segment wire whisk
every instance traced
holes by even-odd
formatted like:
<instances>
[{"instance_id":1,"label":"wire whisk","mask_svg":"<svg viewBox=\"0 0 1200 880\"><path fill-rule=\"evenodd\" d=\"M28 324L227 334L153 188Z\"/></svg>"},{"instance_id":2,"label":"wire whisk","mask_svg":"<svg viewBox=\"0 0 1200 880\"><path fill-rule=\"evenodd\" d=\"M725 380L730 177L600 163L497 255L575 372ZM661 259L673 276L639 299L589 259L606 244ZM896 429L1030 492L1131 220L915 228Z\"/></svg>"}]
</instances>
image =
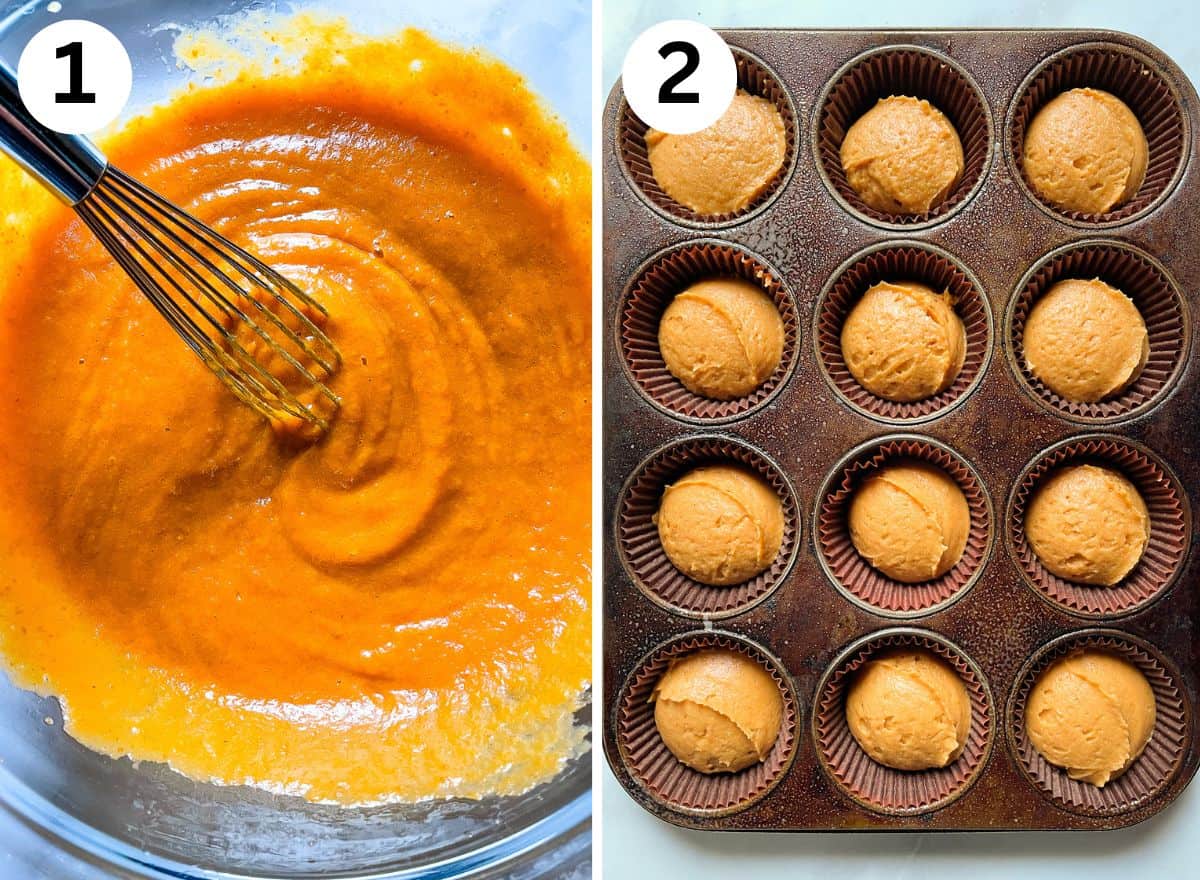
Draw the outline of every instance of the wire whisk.
<instances>
[{"instance_id":1,"label":"wire whisk","mask_svg":"<svg viewBox=\"0 0 1200 880\"><path fill-rule=\"evenodd\" d=\"M41 125L23 106L12 71L0 62L0 147L71 206L170 326L237 397L276 425L313 439L327 431L341 401L326 383L342 365L338 349L322 328L328 315L324 307L264 262L109 163L93 144L81 136L59 134Z\"/></svg>"}]
</instances>

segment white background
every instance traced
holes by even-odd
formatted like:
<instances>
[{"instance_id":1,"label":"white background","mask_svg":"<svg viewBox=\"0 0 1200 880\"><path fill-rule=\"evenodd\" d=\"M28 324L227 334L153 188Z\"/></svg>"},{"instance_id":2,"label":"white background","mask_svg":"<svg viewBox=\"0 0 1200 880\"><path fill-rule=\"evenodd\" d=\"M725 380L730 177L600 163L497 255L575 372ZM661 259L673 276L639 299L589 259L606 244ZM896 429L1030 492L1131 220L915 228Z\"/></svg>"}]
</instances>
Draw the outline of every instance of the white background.
<instances>
[{"instance_id":1,"label":"white background","mask_svg":"<svg viewBox=\"0 0 1200 880\"><path fill-rule=\"evenodd\" d=\"M787 834L701 832L681 829L653 818L635 804L605 766L603 773L603 876L617 880L676 878L698 880L819 877L823 880L846 878L952 878L962 880L1087 876L1091 880L1200 877L1200 784L1192 784L1169 809L1136 827L1110 832ZM905 2L778 0L603 0L602 93L605 97L618 77L624 52L640 31L661 19L694 17L713 27L1048 27L1109 28L1134 33L1157 45L1181 66L1194 84L1200 82L1200 14L1195 3L1124 0L1120 2Z\"/></svg>"}]
</instances>

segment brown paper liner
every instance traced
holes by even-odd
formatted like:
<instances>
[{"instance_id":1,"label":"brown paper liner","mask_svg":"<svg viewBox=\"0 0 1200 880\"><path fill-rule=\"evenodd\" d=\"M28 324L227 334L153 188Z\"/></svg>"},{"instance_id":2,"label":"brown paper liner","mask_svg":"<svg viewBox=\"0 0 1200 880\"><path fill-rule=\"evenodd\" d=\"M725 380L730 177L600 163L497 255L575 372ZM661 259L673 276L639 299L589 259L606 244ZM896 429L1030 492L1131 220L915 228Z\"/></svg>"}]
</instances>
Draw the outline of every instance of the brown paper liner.
<instances>
[{"instance_id":1,"label":"brown paper liner","mask_svg":"<svg viewBox=\"0 0 1200 880\"><path fill-rule=\"evenodd\" d=\"M837 270L816 306L814 335L819 359L828 380L836 390L852 407L881 420L893 423L915 423L943 414L970 394L981 379L991 348L991 315L987 301L977 281L950 255L930 245L916 242L902 242L871 248L857 255ZM954 382L944 391L927 399L911 402L896 402L874 395L857 382L846 365L841 345L841 334L846 318L868 288L882 281L910 281L925 284L937 292L948 291L953 298L955 311L963 322L967 340L964 363Z\"/></svg>"},{"instance_id":2,"label":"brown paper liner","mask_svg":"<svg viewBox=\"0 0 1200 880\"><path fill-rule=\"evenodd\" d=\"M946 56L921 47L901 46L873 50L851 61L837 73L824 94L815 124L814 147L822 176L845 207L867 221L890 226L923 226L944 219L965 203L981 185L991 152L991 125L989 111L980 89L962 68ZM867 205L847 182L840 158L840 148L848 128L881 99L893 96L906 96L926 100L948 118L958 133L964 153L964 170L960 181L939 206L919 214L897 214L879 211Z\"/></svg>"},{"instance_id":3,"label":"brown paper liner","mask_svg":"<svg viewBox=\"0 0 1200 880\"><path fill-rule=\"evenodd\" d=\"M790 97L778 78L758 59L739 47L730 47L735 59L738 89L771 101L779 111L784 123L786 143L783 163L774 180L741 211L722 214L700 214L675 201L662 190L654 176L648 157L645 136L648 127L632 110L626 101L622 100L617 126L618 151L630 181L654 207L674 219L688 225L700 227L716 227L739 221L764 206L780 192L793 170L797 153L796 115Z\"/></svg>"},{"instance_id":4,"label":"brown paper liner","mask_svg":"<svg viewBox=\"0 0 1200 880\"><path fill-rule=\"evenodd\" d=\"M1130 245L1113 241L1074 243L1053 251L1036 264L1023 281L1010 309L1008 335L1013 366L1030 392L1049 408L1080 421L1105 422L1128 418L1149 409L1168 392L1181 372L1189 335L1182 297L1165 272L1153 258ZM1088 280L1098 278L1126 294L1136 305L1146 325L1150 348L1148 359L1141 373L1127 389L1113 398L1091 403L1071 401L1056 394L1028 369L1023 349L1023 335L1029 314L1037 300L1060 281L1071 278Z\"/></svg>"},{"instance_id":5,"label":"brown paper liner","mask_svg":"<svg viewBox=\"0 0 1200 880\"><path fill-rule=\"evenodd\" d=\"M800 540L801 523L794 491L781 469L761 452L743 442L726 437L700 436L674 441L653 454L640 465L622 491L617 506L617 541L619 554L634 583L656 603L687 617L714 619L740 613L764 600L784 580L794 561ZM779 495L784 512L784 534L780 550L772 564L763 572L740 584L725 586L707 585L686 576L672 564L663 549L653 517L658 510L665 486L696 467L708 464L733 464L743 466L761 476Z\"/></svg>"},{"instance_id":6,"label":"brown paper liner","mask_svg":"<svg viewBox=\"0 0 1200 880\"><path fill-rule=\"evenodd\" d=\"M796 362L800 336L798 311L793 297L775 272L758 257L735 245L705 242L680 245L658 255L641 269L627 290L621 308L619 347L629 375L641 392L660 408L673 415L697 422L719 423L746 415L766 405L785 384ZM757 284L774 301L783 321L784 343L780 363L772 375L749 395L729 400L714 400L690 391L668 370L659 347L658 332L662 314L677 294L696 282L715 277L735 277Z\"/></svg>"},{"instance_id":7,"label":"brown paper liner","mask_svg":"<svg viewBox=\"0 0 1200 880\"><path fill-rule=\"evenodd\" d=\"M656 800L677 811L706 815L726 814L745 809L766 795L785 775L796 753L800 708L799 701L780 663L763 649L743 638L719 632L697 632L683 635L655 649L637 665L618 696L615 722L618 750L626 767L634 779ZM766 760L734 773L704 774L689 767L676 759L663 742L656 728L651 693L672 660L695 650L721 648L738 651L759 663L778 685L784 702L784 715L779 735Z\"/></svg>"},{"instance_id":8,"label":"brown paper liner","mask_svg":"<svg viewBox=\"0 0 1200 880\"><path fill-rule=\"evenodd\" d=\"M818 684L814 706L814 734L821 764L844 793L867 808L889 814L909 815L929 812L943 807L962 795L978 777L990 752L993 733L992 698L985 679L978 667L956 646L936 634L922 630L896 629L881 631L850 646L835 659ZM924 648L950 664L962 678L971 702L971 726L962 755L946 767L920 771L900 771L877 763L868 756L855 739L845 718L845 691L853 676L871 657L892 648Z\"/></svg>"},{"instance_id":9,"label":"brown paper liner","mask_svg":"<svg viewBox=\"0 0 1200 880\"><path fill-rule=\"evenodd\" d=\"M975 472L956 452L925 438L902 436L874 440L854 451L835 468L822 487L816 519L818 556L826 572L840 591L853 601L878 614L895 617L913 617L940 610L966 592L978 578L988 553L991 536L991 511L987 493ZM967 499L971 520L966 547L960 561L941 577L921 583L905 583L891 579L874 567L857 552L851 539L848 522L849 505L854 492L862 482L885 466L908 460L929 463L941 469L959 485Z\"/></svg>"},{"instance_id":10,"label":"brown paper liner","mask_svg":"<svg viewBox=\"0 0 1200 880\"><path fill-rule=\"evenodd\" d=\"M1115 44L1093 43L1064 50L1043 61L1030 75L1021 89L1010 113L1007 143L1016 172L1030 196L1049 211L1080 225L1111 225L1129 220L1150 210L1169 192L1182 170L1187 132L1181 102L1176 92L1150 59L1133 49ZM1128 105L1139 121L1147 140L1149 153L1145 179L1131 200L1106 213L1096 214L1063 210L1040 196L1024 173L1023 148L1027 127L1042 107L1063 92L1079 87L1092 87L1111 93Z\"/></svg>"},{"instance_id":11,"label":"brown paper liner","mask_svg":"<svg viewBox=\"0 0 1200 880\"><path fill-rule=\"evenodd\" d=\"M1167 787L1179 770L1189 746L1188 709L1176 674L1155 648L1135 637L1112 630L1088 630L1062 636L1044 647L1032 657L1020 674L1008 707L1008 734L1010 745L1024 774L1048 798L1059 807L1084 815L1109 816L1138 808ZM1040 674L1055 661L1079 648L1101 649L1129 660L1145 675L1154 693L1156 704L1156 722L1146 749L1124 774L1100 788L1086 782L1071 779L1065 770L1049 763L1034 747L1026 732L1025 709L1029 695Z\"/></svg>"},{"instance_id":12,"label":"brown paper liner","mask_svg":"<svg viewBox=\"0 0 1200 880\"><path fill-rule=\"evenodd\" d=\"M1100 435L1065 441L1038 456L1018 480L1010 505L1008 527L1012 550L1027 581L1046 598L1070 613L1085 617L1106 617L1133 613L1160 597L1172 584L1182 569L1187 550L1191 524L1185 496L1177 480L1158 458L1123 438ZM1063 465L1093 464L1113 469L1131 481L1142 496L1149 513L1151 534L1141 560L1123 580L1111 587L1078 584L1053 575L1042 564L1025 536L1024 523L1027 505L1045 479Z\"/></svg>"}]
</instances>

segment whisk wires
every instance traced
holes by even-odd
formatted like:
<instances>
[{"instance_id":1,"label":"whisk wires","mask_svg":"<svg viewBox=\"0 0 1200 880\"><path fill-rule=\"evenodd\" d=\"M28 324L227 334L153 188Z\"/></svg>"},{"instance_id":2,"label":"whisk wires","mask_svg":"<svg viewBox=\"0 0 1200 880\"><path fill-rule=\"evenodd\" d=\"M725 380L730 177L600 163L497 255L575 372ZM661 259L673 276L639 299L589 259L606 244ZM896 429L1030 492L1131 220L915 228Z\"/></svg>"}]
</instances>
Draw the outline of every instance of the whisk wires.
<instances>
[{"instance_id":1,"label":"whisk wires","mask_svg":"<svg viewBox=\"0 0 1200 880\"><path fill-rule=\"evenodd\" d=\"M328 316L324 307L274 269L110 164L91 193L75 207L79 215L173 329L236 396L272 422L323 433L341 401L325 383L341 366L339 351L320 326Z\"/></svg>"}]
</instances>

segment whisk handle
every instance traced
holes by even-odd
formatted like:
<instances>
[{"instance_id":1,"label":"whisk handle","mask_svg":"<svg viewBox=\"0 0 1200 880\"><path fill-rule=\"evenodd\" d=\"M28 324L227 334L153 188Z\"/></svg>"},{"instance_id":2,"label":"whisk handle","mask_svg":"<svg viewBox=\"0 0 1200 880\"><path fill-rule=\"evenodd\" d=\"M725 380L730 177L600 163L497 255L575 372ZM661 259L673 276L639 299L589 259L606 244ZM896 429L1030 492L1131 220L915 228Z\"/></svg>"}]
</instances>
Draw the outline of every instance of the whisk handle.
<instances>
[{"instance_id":1,"label":"whisk handle","mask_svg":"<svg viewBox=\"0 0 1200 880\"><path fill-rule=\"evenodd\" d=\"M86 137L55 132L38 122L28 111L20 96L15 75L8 65L0 60L0 148L68 204L75 205L89 194L107 167L107 159Z\"/></svg>"}]
</instances>

